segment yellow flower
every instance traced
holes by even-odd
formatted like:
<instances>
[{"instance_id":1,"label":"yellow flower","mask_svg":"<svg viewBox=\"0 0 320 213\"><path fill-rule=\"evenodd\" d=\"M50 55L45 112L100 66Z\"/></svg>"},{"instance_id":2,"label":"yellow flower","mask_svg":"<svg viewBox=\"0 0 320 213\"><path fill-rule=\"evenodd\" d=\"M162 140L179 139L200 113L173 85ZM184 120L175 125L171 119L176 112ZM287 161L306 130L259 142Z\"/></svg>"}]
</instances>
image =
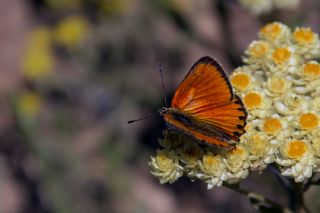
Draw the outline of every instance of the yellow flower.
<instances>
[{"instance_id":1,"label":"yellow flower","mask_svg":"<svg viewBox=\"0 0 320 213\"><path fill-rule=\"evenodd\" d=\"M274 100L274 103L275 109L279 114L284 115L293 115L298 113L303 110L303 97L299 95L291 93L288 93L284 95L283 98Z\"/></svg>"},{"instance_id":2,"label":"yellow flower","mask_svg":"<svg viewBox=\"0 0 320 213\"><path fill-rule=\"evenodd\" d=\"M264 41L255 41L253 42L252 42L246 52L247 52L248 55L254 58L259 58L266 55L270 48L268 43Z\"/></svg>"},{"instance_id":3,"label":"yellow flower","mask_svg":"<svg viewBox=\"0 0 320 213\"><path fill-rule=\"evenodd\" d=\"M171 183L175 182L178 178L182 176L183 172L183 167L180 166L178 161L173 152L164 149L162 150L158 150L157 153L156 157L151 157L151 162L149 162L150 167L153 169L152 174L157 177L159 178L161 184L167 183L167 182Z\"/></svg>"},{"instance_id":4,"label":"yellow flower","mask_svg":"<svg viewBox=\"0 0 320 213\"><path fill-rule=\"evenodd\" d=\"M250 166L250 162L248 157L249 155L248 150L246 150L244 146L240 145L239 145L234 149L227 153L226 158L226 162L228 170L227 173L227 182L231 184L239 182L243 179L247 177L248 173L249 173L248 168Z\"/></svg>"},{"instance_id":5,"label":"yellow flower","mask_svg":"<svg viewBox=\"0 0 320 213\"><path fill-rule=\"evenodd\" d=\"M56 27L54 35L55 41L70 50L71 50L79 46L83 43L87 36L89 32L89 24L87 20L84 17L80 16L71 16L65 18L60 21Z\"/></svg>"},{"instance_id":6,"label":"yellow flower","mask_svg":"<svg viewBox=\"0 0 320 213\"><path fill-rule=\"evenodd\" d=\"M276 135L277 134L282 130L282 126L281 122L279 118L274 118L270 117L272 118L266 118L263 123L263 131L268 134L272 135Z\"/></svg>"},{"instance_id":7,"label":"yellow flower","mask_svg":"<svg viewBox=\"0 0 320 213\"><path fill-rule=\"evenodd\" d=\"M234 88L238 90L243 91L249 88L252 83L252 79L250 75L240 70L235 72L234 72L231 77L231 82Z\"/></svg>"},{"instance_id":8,"label":"yellow flower","mask_svg":"<svg viewBox=\"0 0 320 213\"><path fill-rule=\"evenodd\" d=\"M54 58L53 54L51 50L52 46L51 41L51 31L47 27L41 26L29 33L27 41L26 49L22 61L22 71L25 77L32 80L36 80L44 78L51 74L54 67Z\"/></svg>"},{"instance_id":9,"label":"yellow flower","mask_svg":"<svg viewBox=\"0 0 320 213\"><path fill-rule=\"evenodd\" d=\"M312 61L314 62L309 62L304 65L303 70L303 75L307 78L312 80L317 79L319 79L320 77L320 64L316 63L318 62Z\"/></svg>"},{"instance_id":10,"label":"yellow flower","mask_svg":"<svg viewBox=\"0 0 320 213\"><path fill-rule=\"evenodd\" d=\"M257 92L250 92L246 94L243 99L245 105L247 109L252 109L259 108L263 106L263 97Z\"/></svg>"},{"instance_id":11,"label":"yellow flower","mask_svg":"<svg viewBox=\"0 0 320 213\"><path fill-rule=\"evenodd\" d=\"M288 62L292 54L288 48L276 48L272 54L272 59L275 64L282 64Z\"/></svg>"},{"instance_id":12,"label":"yellow flower","mask_svg":"<svg viewBox=\"0 0 320 213\"><path fill-rule=\"evenodd\" d=\"M305 113L301 115L299 119L300 128L303 129L308 130L316 128L318 125L318 116L316 114L312 113Z\"/></svg>"},{"instance_id":13,"label":"yellow flower","mask_svg":"<svg viewBox=\"0 0 320 213\"><path fill-rule=\"evenodd\" d=\"M267 83L268 91L268 95L272 96L282 94L286 92L287 92L291 85L291 83L289 79L288 79L284 76L275 74L268 79Z\"/></svg>"},{"instance_id":14,"label":"yellow flower","mask_svg":"<svg viewBox=\"0 0 320 213\"><path fill-rule=\"evenodd\" d=\"M261 29L260 33L267 38L269 38L273 40L277 38L280 34L282 29L281 24L277 23L272 23L267 25Z\"/></svg>"},{"instance_id":15,"label":"yellow flower","mask_svg":"<svg viewBox=\"0 0 320 213\"><path fill-rule=\"evenodd\" d=\"M288 36L289 34L290 36L290 31L288 27L285 25L278 22L274 22L269 24L268 24L261 29L259 33L259 37L264 40L272 42L271 45L277 45L280 43L289 43L286 40Z\"/></svg>"},{"instance_id":16,"label":"yellow flower","mask_svg":"<svg viewBox=\"0 0 320 213\"><path fill-rule=\"evenodd\" d=\"M270 145L266 136L266 135L260 132L254 132L249 135L247 140L246 145L250 154L251 154L250 157L254 156L259 158L265 156L267 153L270 147Z\"/></svg>"},{"instance_id":17,"label":"yellow flower","mask_svg":"<svg viewBox=\"0 0 320 213\"><path fill-rule=\"evenodd\" d=\"M299 160L299 159L303 157L303 156L306 152L308 148L305 142L297 140L298 141L292 141L286 144L285 150L284 151L286 152L286 156L288 156L290 158Z\"/></svg>"},{"instance_id":18,"label":"yellow flower","mask_svg":"<svg viewBox=\"0 0 320 213\"><path fill-rule=\"evenodd\" d=\"M293 37L294 39L298 44L305 45L312 43L316 40L316 34L313 32L312 32L310 28L296 28L294 32L293 33Z\"/></svg>"},{"instance_id":19,"label":"yellow flower","mask_svg":"<svg viewBox=\"0 0 320 213\"><path fill-rule=\"evenodd\" d=\"M225 182L226 178L226 164L225 164L221 155L214 155L213 153L209 152L207 154L203 155L202 161L199 161L199 167L201 172L196 175L207 183L207 188L210 189L215 186L221 186L224 180Z\"/></svg>"},{"instance_id":20,"label":"yellow flower","mask_svg":"<svg viewBox=\"0 0 320 213\"><path fill-rule=\"evenodd\" d=\"M269 100L262 92L258 91L249 91L246 93L241 95L243 102L246 108L249 112L247 119L249 121L256 118L262 118L268 115L268 109L271 104L271 103Z\"/></svg>"},{"instance_id":21,"label":"yellow flower","mask_svg":"<svg viewBox=\"0 0 320 213\"><path fill-rule=\"evenodd\" d=\"M222 172L223 174L223 170L225 167L225 165L221 156L222 155L214 155L214 154L210 152L203 156L203 157L202 161L200 165L201 170L206 174L212 174L216 176L221 176Z\"/></svg>"},{"instance_id":22,"label":"yellow flower","mask_svg":"<svg viewBox=\"0 0 320 213\"><path fill-rule=\"evenodd\" d=\"M276 145L271 143L268 138L268 137L265 133L253 130L250 131L250 132L243 137L242 138L244 142L244 144L249 153L250 165L251 169L254 170L258 170L260 171L266 168L268 164L272 163L275 159Z\"/></svg>"},{"instance_id":23,"label":"yellow flower","mask_svg":"<svg viewBox=\"0 0 320 213\"><path fill-rule=\"evenodd\" d=\"M18 97L17 104L18 111L20 115L26 118L32 118L37 114L39 113L41 105L41 100L40 95L34 92L27 92Z\"/></svg>"}]
</instances>

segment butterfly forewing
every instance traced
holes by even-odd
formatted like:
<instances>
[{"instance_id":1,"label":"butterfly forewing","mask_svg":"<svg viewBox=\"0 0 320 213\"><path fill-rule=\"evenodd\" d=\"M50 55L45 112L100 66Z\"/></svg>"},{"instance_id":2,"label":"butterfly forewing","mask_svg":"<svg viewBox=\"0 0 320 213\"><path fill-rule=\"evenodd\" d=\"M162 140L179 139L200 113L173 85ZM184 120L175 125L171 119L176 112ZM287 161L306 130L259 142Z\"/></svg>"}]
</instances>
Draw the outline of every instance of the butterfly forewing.
<instances>
[{"instance_id":1,"label":"butterfly forewing","mask_svg":"<svg viewBox=\"0 0 320 213\"><path fill-rule=\"evenodd\" d=\"M197 62L196 62L182 82L180 84L173 98L172 103L172 107L182 110L186 110L201 106L212 105L218 106L229 102L232 98L232 89L227 77L222 68L216 61L209 57L203 57Z\"/></svg>"},{"instance_id":2,"label":"butterfly forewing","mask_svg":"<svg viewBox=\"0 0 320 213\"><path fill-rule=\"evenodd\" d=\"M194 65L179 86L172 101L172 108L175 109L176 113L166 115L165 119L167 123L181 131L192 136L198 140L217 145L227 147L231 146L232 141L239 141L240 135L244 133L244 128L247 114L240 98L233 95L232 88L227 76L218 62L209 57L203 57Z\"/></svg>"}]
</instances>

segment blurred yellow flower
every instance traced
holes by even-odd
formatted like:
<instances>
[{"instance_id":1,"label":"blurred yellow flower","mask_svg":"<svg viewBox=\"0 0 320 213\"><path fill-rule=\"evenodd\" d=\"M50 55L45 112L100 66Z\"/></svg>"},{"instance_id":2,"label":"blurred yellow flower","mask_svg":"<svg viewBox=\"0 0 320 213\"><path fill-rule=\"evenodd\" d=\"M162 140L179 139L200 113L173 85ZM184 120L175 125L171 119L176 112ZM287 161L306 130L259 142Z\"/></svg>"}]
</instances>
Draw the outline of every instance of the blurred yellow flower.
<instances>
[{"instance_id":1,"label":"blurred yellow flower","mask_svg":"<svg viewBox=\"0 0 320 213\"><path fill-rule=\"evenodd\" d=\"M29 79L34 80L40 79L46 77L52 73L54 66L54 57L52 51L52 44L51 33L50 29L44 26L40 26L32 31L28 36L27 43L23 59L22 60L22 71L25 77Z\"/></svg>"},{"instance_id":2,"label":"blurred yellow flower","mask_svg":"<svg viewBox=\"0 0 320 213\"><path fill-rule=\"evenodd\" d=\"M32 92L27 92L20 95L17 100L17 109L19 113L19 114L25 118L32 118L38 113L39 113L41 105L41 99L39 95L39 94Z\"/></svg>"},{"instance_id":3,"label":"blurred yellow flower","mask_svg":"<svg viewBox=\"0 0 320 213\"><path fill-rule=\"evenodd\" d=\"M55 29L54 34L54 38L57 43L70 50L72 50L78 47L84 42L88 35L90 29L89 23L86 18L85 18L81 16L71 16L63 19L58 23Z\"/></svg>"}]
</instances>

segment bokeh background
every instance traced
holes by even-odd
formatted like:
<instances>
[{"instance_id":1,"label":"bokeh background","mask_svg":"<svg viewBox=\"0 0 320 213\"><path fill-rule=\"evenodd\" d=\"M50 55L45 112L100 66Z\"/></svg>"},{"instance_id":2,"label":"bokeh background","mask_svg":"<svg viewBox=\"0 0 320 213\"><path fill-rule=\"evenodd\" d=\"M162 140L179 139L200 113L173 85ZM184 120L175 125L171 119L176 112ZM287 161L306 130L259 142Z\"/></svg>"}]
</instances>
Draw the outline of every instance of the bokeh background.
<instances>
[{"instance_id":1,"label":"bokeh background","mask_svg":"<svg viewBox=\"0 0 320 213\"><path fill-rule=\"evenodd\" d=\"M207 190L205 185L182 178L174 184L161 185L150 173L148 161L155 152L165 124L159 116L129 125L126 121L157 112L158 108L164 105L161 80L158 70L158 62L162 64L166 89L166 95L169 99L180 81L195 61L202 56L209 55L219 60L229 73L236 67L242 65L241 58L247 45L256 38L256 34L263 25L272 21L280 21L290 26L307 26L319 34L320 18L320 0L304 0L296 7L269 9L263 14L257 14L235 0L24 0L1 0L0 15L0 190L0 213L26 213L117 212L121 213L228 212L256 212L245 197L223 187ZM260 174L252 174L241 184L246 188L260 193L284 205L288 205L288 194L280 185L270 170ZM314 212L320 212L319 198L320 190L312 187L307 194L307 203Z\"/></svg>"}]
</instances>

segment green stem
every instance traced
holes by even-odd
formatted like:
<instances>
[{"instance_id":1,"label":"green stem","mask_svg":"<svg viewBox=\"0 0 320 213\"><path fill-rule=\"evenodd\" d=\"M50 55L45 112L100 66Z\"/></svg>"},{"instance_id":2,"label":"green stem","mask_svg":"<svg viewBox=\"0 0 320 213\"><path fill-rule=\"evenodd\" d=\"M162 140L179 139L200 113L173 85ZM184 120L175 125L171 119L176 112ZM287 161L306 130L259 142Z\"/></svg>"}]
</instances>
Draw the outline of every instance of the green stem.
<instances>
[{"instance_id":1,"label":"green stem","mask_svg":"<svg viewBox=\"0 0 320 213\"><path fill-rule=\"evenodd\" d=\"M228 184L227 184L222 185L230 189L246 196L250 199L251 203L253 203L255 207L259 209L266 208L274 210L276 210L276 212L280 212L293 213L291 210L285 207L284 207L278 203L267 198L260 194L253 192L251 192L239 186L239 184L232 184L234 185Z\"/></svg>"},{"instance_id":2,"label":"green stem","mask_svg":"<svg viewBox=\"0 0 320 213\"><path fill-rule=\"evenodd\" d=\"M300 208L301 208L305 211L303 212L309 213L311 212L308 208L305 203L303 194L304 188L302 183L296 183L295 181L291 181L293 182L293 185L297 195L299 203L300 203Z\"/></svg>"}]
</instances>

